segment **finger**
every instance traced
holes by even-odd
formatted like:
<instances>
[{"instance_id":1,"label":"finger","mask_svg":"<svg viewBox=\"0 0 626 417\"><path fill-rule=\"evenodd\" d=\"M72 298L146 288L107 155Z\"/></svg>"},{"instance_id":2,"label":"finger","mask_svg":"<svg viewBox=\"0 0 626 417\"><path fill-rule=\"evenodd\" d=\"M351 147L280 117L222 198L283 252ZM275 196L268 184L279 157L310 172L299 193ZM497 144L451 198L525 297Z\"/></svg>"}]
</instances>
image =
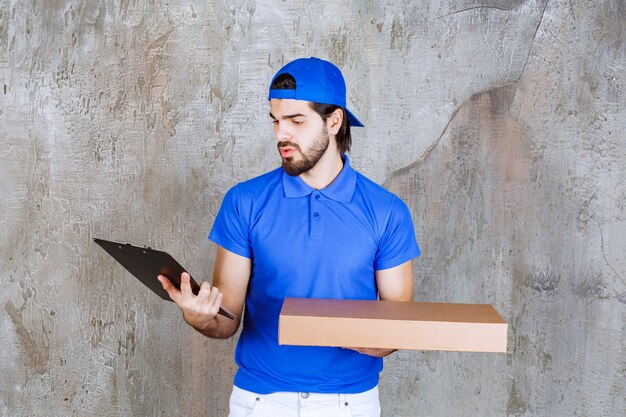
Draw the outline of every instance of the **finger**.
<instances>
[{"instance_id":1,"label":"finger","mask_svg":"<svg viewBox=\"0 0 626 417\"><path fill-rule=\"evenodd\" d=\"M205 281L200 285L200 289L197 295L198 299L200 302L204 302L208 301L210 296L211 290L212 289L210 284L209 283Z\"/></svg>"},{"instance_id":2,"label":"finger","mask_svg":"<svg viewBox=\"0 0 626 417\"><path fill-rule=\"evenodd\" d=\"M203 299L198 298L203 305L203 310L208 314L212 316L216 316L217 315L222 302L223 296L217 287L211 287L207 282L203 289L201 285L201 291L203 291ZM200 296L200 292L198 295Z\"/></svg>"},{"instance_id":3,"label":"finger","mask_svg":"<svg viewBox=\"0 0 626 417\"><path fill-rule=\"evenodd\" d=\"M182 296L186 298L189 297L193 297L193 294L191 289L190 280L190 276L187 272L183 272L181 275L181 280L180 289Z\"/></svg>"},{"instance_id":4,"label":"finger","mask_svg":"<svg viewBox=\"0 0 626 417\"><path fill-rule=\"evenodd\" d=\"M223 296L221 292L217 292L217 294L214 299L213 303L211 305L210 310L210 314L213 316L217 316L221 305Z\"/></svg>"},{"instance_id":5,"label":"finger","mask_svg":"<svg viewBox=\"0 0 626 417\"><path fill-rule=\"evenodd\" d=\"M162 275L160 275L156 278L161 282L163 288L168 294L171 299L176 302L180 297L180 292L171 282L168 278Z\"/></svg>"},{"instance_id":6,"label":"finger","mask_svg":"<svg viewBox=\"0 0 626 417\"><path fill-rule=\"evenodd\" d=\"M347 349L353 350L362 354L371 356L376 357L383 357L387 356L395 351L395 349L377 348L356 348L352 347Z\"/></svg>"},{"instance_id":7,"label":"finger","mask_svg":"<svg viewBox=\"0 0 626 417\"><path fill-rule=\"evenodd\" d=\"M218 287L211 287L209 283L205 282L201 286L198 294L197 301L202 304L204 309L207 311L212 308L213 304L215 304L217 298L220 293Z\"/></svg>"},{"instance_id":8,"label":"finger","mask_svg":"<svg viewBox=\"0 0 626 417\"><path fill-rule=\"evenodd\" d=\"M365 354L366 348L352 347L345 347L345 349L351 350L360 353Z\"/></svg>"},{"instance_id":9,"label":"finger","mask_svg":"<svg viewBox=\"0 0 626 417\"><path fill-rule=\"evenodd\" d=\"M220 303L221 301L221 293L217 287L212 287L208 298L208 302L211 306L215 304L216 304L217 298L220 297ZM217 306L219 309L219 304Z\"/></svg>"}]
</instances>

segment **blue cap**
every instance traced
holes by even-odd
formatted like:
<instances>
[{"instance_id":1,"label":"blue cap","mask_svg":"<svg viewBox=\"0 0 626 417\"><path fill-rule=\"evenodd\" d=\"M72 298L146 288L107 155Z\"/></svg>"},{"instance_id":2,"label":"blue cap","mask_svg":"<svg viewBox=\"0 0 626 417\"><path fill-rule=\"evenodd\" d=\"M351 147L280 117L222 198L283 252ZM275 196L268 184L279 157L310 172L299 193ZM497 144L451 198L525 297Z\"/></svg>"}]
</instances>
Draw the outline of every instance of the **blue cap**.
<instances>
[{"instance_id":1,"label":"blue cap","mask_svg":"<svg viewBox=\"0 0 626 417\"><path fill-rule=\"evenodd\" d=\"M342 74L338 67L330 62L313 57L297 59L285 65L273 76L272 83L281 74L286 73L290 74L296 81L296 89L270 89L268 99L292 99L324 104L331 104L339 106L345 109L347 113L350 126L361 127L365 126L346 108L346 85Z\"/></svg>"}]
</instances>

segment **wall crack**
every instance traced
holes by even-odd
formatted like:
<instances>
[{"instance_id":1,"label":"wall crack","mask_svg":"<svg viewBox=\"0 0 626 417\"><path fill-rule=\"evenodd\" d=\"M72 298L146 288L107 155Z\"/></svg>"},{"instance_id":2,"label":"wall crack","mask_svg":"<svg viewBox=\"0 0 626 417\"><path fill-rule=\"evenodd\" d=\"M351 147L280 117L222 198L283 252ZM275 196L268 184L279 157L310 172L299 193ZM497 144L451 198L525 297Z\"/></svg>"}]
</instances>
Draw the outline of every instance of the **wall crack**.
<instances>
[{"instance_id":1,"label":"wall crack","mask_svg":"<svg viewBox=\"0 0 626 417\"><path fill-rule=\"evenodd\" d=\"M508 8L490 5L477 5L479 6L475 6L451 12L441 16L439 16L435 19L440 19L453 15L473 10L482 9L494 9L502 11L509 11L514 10L519 7L519 6L511 8Z\"/></svg>"},{"instance_id":2,"label":"wall crack","mask_svg":"<svg viewBox=\"0 0 626 417\"><path fill-rule=\"evenodd\" d=\"M531 56L536 37L540 28L544 18L545 12L549 3L549 0L546 0L546 2L540 16L540 18L534 33L531 41L526 59L518 77L517 76L517 81L519 81L520 80L522 75L525 71L526 67Z\"/></svg>"}]
</instances>

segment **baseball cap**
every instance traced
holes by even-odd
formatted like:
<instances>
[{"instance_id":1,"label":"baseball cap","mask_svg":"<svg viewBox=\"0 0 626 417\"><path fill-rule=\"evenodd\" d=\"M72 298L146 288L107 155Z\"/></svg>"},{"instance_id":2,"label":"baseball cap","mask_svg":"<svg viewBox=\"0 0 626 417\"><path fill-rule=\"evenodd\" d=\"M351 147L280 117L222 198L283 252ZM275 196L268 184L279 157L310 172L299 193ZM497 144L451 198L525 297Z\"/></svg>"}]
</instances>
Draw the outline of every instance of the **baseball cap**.
<instances>
[{"instance_id":1,"label":"baseball cap","mask_svg":"<svg viewBox=\"0 0 626 417\"><path fill-rule=\"evenodd\" d=\"M346 108L346 85L342 74L338 67L330 62L314 57L297 59L285 65L273 76L272 83L281 74L288 73L296 80L296 89L270 89L268 99L291 99L300 100L324 104L331 104L339 106L345 109L348 116L349 126L361 127L365 126Z\"/></svg>"}]
</instances>

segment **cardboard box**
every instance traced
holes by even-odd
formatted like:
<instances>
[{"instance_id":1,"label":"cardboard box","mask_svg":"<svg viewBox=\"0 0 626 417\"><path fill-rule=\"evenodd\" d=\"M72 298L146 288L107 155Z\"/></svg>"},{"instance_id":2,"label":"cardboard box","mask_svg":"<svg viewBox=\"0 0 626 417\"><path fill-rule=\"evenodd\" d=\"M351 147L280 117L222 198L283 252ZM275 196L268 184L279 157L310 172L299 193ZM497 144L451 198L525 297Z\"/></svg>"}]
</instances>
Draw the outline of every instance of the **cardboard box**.
<instances>
[{"instance_id":1,"label":"cardboard box","mask_svg":"<svg viewBox=\"0 0 626 417\"><path fill-rule=\"evenodd\" d=\"M506 352L507 342L507 324L491 305L380 301L286 298L282 308L279 320L279 344L286 345L387 348L400 349L486 352Z\"/></svg>"}]
</instances>

